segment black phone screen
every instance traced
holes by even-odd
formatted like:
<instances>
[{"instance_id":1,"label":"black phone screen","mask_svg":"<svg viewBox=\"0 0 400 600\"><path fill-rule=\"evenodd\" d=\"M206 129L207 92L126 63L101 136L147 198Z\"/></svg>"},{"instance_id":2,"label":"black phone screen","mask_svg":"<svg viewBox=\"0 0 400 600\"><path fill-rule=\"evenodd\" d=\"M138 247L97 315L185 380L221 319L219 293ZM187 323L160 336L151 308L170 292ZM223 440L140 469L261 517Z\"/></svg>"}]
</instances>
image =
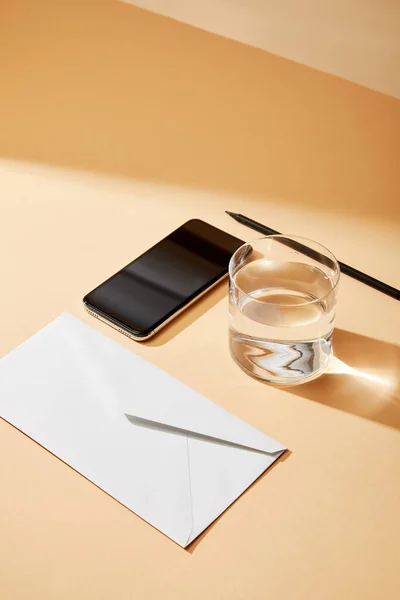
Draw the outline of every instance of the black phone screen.
<instances>
[{"instance_id":1,"label":"black phone screen","mask_svg":"<svg viewBox=\"0 0 400 600\"><path fill-rule=\"evenodd\" d=\"M200 220L194 219L187 222L114 275L92 291L83 300L86 305L116 324L131 330L138 337L147 337L165 321L217 281L227 274L230 257L244 242Z\"/></svg>"}]
</instances>

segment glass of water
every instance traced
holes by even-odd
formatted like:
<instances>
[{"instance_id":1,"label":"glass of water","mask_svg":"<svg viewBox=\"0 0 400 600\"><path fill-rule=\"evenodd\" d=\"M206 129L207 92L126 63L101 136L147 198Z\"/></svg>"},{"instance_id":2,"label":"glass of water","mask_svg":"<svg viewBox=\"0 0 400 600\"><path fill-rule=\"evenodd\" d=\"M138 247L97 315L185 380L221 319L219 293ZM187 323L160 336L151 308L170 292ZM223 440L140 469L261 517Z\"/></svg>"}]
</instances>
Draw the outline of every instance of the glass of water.
<instances>
[{"instance_id":1,"label":"glass of water","mask_svg":"<svg viewBox=\"0 0 400 600\"><path fill-rule=\"evenodd\" d=\"M294 236L274 235L249 242L240 247L232 257L229 265L230 291L229 299L230 309L229 341L232 357L245 372L267 382L280 385L292 385L306 382L317 377L326 370L332 354L332 341L340 270L337 260L329 250L314 241Z\"/></svg>"}]
</instances>

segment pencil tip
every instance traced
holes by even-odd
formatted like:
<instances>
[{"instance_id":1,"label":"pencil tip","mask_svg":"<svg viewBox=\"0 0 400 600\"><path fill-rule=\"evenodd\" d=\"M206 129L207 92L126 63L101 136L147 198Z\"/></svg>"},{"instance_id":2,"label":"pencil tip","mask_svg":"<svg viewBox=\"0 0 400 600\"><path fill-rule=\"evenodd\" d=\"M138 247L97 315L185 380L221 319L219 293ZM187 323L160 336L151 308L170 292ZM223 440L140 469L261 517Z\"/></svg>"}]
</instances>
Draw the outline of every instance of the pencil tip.
<instances>
[{"instance_id":1,"label":"pencil tip","mask_svg":"<svg viewBox=\"0 0 400 600\"><path fill-rule=\"evenodd\" d=\"M226 213L227 214L232 217L238 216L236 215L238 214L229 211L225 211Z\"/></svg>"}]
</instances>

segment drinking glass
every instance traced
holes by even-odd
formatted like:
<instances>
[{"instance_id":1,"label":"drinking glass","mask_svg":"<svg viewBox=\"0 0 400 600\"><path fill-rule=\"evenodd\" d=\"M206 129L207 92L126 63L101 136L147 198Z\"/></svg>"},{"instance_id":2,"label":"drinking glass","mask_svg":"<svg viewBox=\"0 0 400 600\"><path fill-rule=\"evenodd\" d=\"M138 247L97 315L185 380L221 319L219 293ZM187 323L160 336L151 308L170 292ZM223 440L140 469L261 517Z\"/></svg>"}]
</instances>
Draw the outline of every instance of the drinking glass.
<instances>
[{"instance_id":1,"label":"drinking glass","mask_svg":"<svg viewBox=\"0 0 400 600\"><path fill-rule=\"evenodd\" d=\"M230 352L233 358L244 371L257 378L273 384L284 385L294 385L316 378L326 370L332 354L332 341L340 270L337 260L328 249L314 241L296 236L272 235L246 243L235 252L231 259L229 267L230 288L229 301L230 314L229 335Z\"/></svg>"}]
</instances>

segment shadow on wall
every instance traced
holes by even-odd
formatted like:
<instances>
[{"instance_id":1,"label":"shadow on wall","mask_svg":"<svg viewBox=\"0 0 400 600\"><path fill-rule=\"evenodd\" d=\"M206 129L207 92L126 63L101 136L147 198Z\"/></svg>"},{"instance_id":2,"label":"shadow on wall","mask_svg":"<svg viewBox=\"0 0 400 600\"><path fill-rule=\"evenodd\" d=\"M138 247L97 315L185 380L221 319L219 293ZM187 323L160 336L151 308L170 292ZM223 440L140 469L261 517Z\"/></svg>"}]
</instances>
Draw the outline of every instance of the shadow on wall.
<instances>
[{"instance_id":1,"label":"shadow on wall","mask_svg":"<svg viewBox=\"0 0 400 600\"><path fill-rule=\"evenodd\" d=\"M113 0L72 0L61 4L44 1L15 0L4 9L0 26L2 82L0 105L0 156L206 189L220 190L318 207L322 202L346 213L357 213L362 200L364 215L389 219L398 213L397 201L400 190L398 171L400 128L400 102L386 96L251 47L237 43Z\"/></svg>"}]
</instances>

